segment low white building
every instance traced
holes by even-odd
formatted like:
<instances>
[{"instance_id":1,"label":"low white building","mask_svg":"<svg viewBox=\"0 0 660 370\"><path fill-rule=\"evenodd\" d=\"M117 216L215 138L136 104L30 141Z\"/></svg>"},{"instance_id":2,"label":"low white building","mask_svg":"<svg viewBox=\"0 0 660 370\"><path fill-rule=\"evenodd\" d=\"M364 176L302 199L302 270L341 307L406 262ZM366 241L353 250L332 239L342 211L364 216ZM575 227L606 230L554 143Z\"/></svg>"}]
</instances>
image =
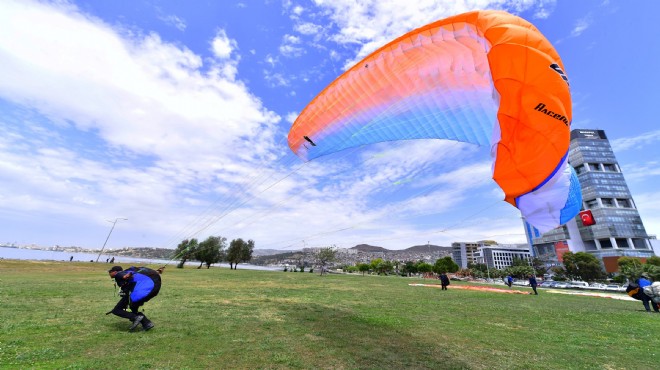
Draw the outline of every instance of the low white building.
<instances>
[{"instance_id":1,"label":"low white building","mask_svg":"<svg viewBox=\"0 0 660 370\"><path fill-rule=\"evenodd\" d=\"M486 264L489 268L502 269L512 265L514 258L520 259L526 261L531 265L532 256L530 252L528 244L512 244L510 245L494 245L482 246L480 249L476 259L480 263Z\"/></svg>"}]
</instances>

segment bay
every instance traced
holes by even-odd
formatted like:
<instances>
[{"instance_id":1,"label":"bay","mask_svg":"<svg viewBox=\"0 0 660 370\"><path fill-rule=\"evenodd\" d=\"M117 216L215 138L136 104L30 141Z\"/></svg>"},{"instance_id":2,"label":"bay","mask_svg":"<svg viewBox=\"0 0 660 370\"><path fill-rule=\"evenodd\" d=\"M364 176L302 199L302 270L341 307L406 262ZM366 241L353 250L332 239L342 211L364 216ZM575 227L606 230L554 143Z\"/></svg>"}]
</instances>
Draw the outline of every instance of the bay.
<instances>
[{"instance_id":1,"label":"bay","mask_svg":"<svg viewBox=\"0 0 660 370\"><path fill-rule=\"evenodd\" d=\"M17 248L0 246L0 259L34 260L35 261L63 261L68 262L73 257L72 262L90 262L95 263L99 253L94 254L88 253L79 253L59 251ZM175 267L178 262L173 260L153 259L125 256L114 256L110 254L102 254L98 263L109 267L115 265L126 265L125 268L134 265L158 265L158 267L165 265L169 267ZM278 271L283 269L276 266L262 266L247 264L239 264L237 269ZM219 267L230 268L229 264L222 263L212 265L212 267ZM186 262L186 266L199 266L199 262ZM114 263L105 262L114 257Z\"/></svg>"}]
</instances>

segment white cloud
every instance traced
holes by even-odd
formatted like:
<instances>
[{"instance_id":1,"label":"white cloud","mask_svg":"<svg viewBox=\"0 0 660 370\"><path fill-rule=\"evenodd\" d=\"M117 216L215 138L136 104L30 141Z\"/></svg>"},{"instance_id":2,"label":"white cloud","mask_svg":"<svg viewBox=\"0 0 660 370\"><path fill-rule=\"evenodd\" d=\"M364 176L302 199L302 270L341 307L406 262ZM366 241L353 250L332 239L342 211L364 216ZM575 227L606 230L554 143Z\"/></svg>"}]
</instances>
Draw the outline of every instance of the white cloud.
<instances>
[{"instance_id":1,"label":"white cloud","mask_svg":"<svg viewBox=\"0 0 660 370\"><path fill-rule=\"evenodd\" d=\"M322 29L322 27L316 24L309 22L305 22L303 23L297 24L294 26L294 30L299 33L305 35L315 35L320 33Z\"/></svg>"},{"instance_id":2,"label":"white cloud","mask_svg":"<svg viewBox=\"0 0 660 370\"><path fill-rule=\"evenodd\" d=\"M640 149L646 146L651 145L657 145L658 142L660 142L660 129L655 131L647 132L634 137L617 138L610 141L612 147L615 152L621 152L626 150L635 149Z\"/></svg>"},{"instance_id":3,"label":"white cloud","mask_svg":"<svg viewBox=\"0 0 660 370\"><path fill-rule=\"evenodd\" d=\"M141 35L105 23L68 5L23 1L3 3L0 19L4 32L0 33L1 100L15 106L0 121L0 212L31 225L70 215L68 229L74 241L93 224L107 234L107 217L129 217L121 229L133 233L132 244L151 246L173 246L184 237L214 233L230 237L247 237L257 240L259 248L302 244L302 236L312 245L377 242L389 247L408 247L421 237L425 243L430 233L420 225L437 224L438 244L496 233L498 228L508 230L510 224L502 220L484 225L465 222L473 212L486 219L482 210L456 210L455 205L485 188L493 192L486 155L477 164L465 165L478 152L471 146L431 140L378 145L305 164L288 151L278 115L266 108L238 77L238 43L223 29L206 40L214 57L204 57L183 46L164 41L157 33ZM331 11L339 28L334 40L359 46L362 53L424 21L491 2L438 6L437 2L422 1L413 9L388 1L351 1L319 2L322 10ZM287 56L301 55L304 37L318 24L300 22L296 34L281 39ZM289 86L292 80L279 73L263 72L272 86ZM495 197L491 201L515 214L516 210ZM162 236L171 236L169 243L152 244ZM265 64L279 65L278 59L268 55ZM288 113L284 119L291 123L298 113ZM293 10L298 16L307 14L307 9ZM77 244L68 240L58 240L58 244ZM520 230L516 216L511 221ZM317 77L310 73L300 80ZM335 49L331 57L340 59Z\"/></svg>"},{"instance_id":4,"label":"white cloud","mask_svg":"<svg viewBox=\"0 0 660 370\"><path fill-rule=\"evenodd\" d=\"M216 58L221 59L227 59L231 57L231 54L235 48L236 49L237 45L236 41L229 38L224 30L218 30L216 35L211 42L211 49Z\"/></svg>"},{"instance_id":5,"label":"white cloud","mask_svg":"<svg viewBox=\"0 0 660 370\"><path fill-rule=\"evenodd\" d=\"M647 233L658 236L660 233L660 192L654 191L636 194L633 198L640 214Z\"/></svg>"},{"instance_id":6,"label":"white cloud","mask_svg":"<svg viewBox=\"0 0 660 370\"><path fill-rule=\"evenodd\" d=\"M625 179L629 182L637 181L638 182L644 181L648 181L650 177L656 176L660 176L660 161L650 161L648 162L638 162L624 169L624 173Z\"/></svg>"},{"instance_id":7,"label":"white cloud","mask_svg":"<svg viewBox=\"0 0 660 370\"><path fill-rule=\"evenodd\" d=\"M395 0L315 0L315 4L320 8L329 12L332 20L338 28L338 32L331 36L331 39L340 44L347 44L356 45L361 48L352 60L347 61L346 66L349 67L389 41L411 30L437 20L468 11L482 9L508 9L515 12L519 12L529 9L537 9L537 17L547 17L549 12L554 8L555 1L515 1L511 2L499 0L449 1L421 0L402 6L402 2Z\"/></svg>"},{"instance_id":8,"label":"white cloud","mask_svg":"<svg viewBox=\"0 0 660 370\"><path fill-rule=\"evenodd\" d=\"M305 52L304 48L300 47L301 40L298 36L286 34L283 38L282 44L280 45L279 50L282 55L286 57L296 57L301 55Z\"/></svg>"},{"instance_id":9,"label":"white cloud","mask_svg":"<svg viewBox=\"0 0 660 370\"><path fill-rule=\"evenodd\" d=\"M166 23L176 28L181 31L185 31L185 30L187 26L186 21L175 15L168 15L166 16L161 16L160 19Z\"/></svg>"},{"instance_id":10,"label":"white cloud","mask_svg":"<svg viewBox=\"0 0 660 370\"><path fill-rule=\"evenodd\" d=\"M571 33L572 38L573 37L577 37L581 35L585 30L589 28L589 27L593 21L591 17L592 16L587 16L583 18L578 20Z\"/></svg>"},{"instance_id":11,"label":"white cloud","mask_svg":"<svg viewBox=\"0 0 660 370\"><path fill-rule=\"evenodd\" d=\"M104 228L104 214L132 214L131 220L154 232L169 232L182 220L194 218L195 210L188 208L216 189L232 189L262 161L281 155L282 148L274 146L279 116L263 107L259 99L251 94L243 83L235 80L236 60L226 60L237 45L221 30L212 42L214 54L220 59L206 65L201 57L184 47L166 43L156 34L135 36L85 15L69 5L22 2L3 2L0 20L4 31L0 33L0 69L4 72L0 84L0 98L17 105L14 118L6 115L0 125L4 128L0 146L0 177L12 180L3 184L1 209L9 210L39 209L44 216L64 213L84 218L91 212ZM169 217L169 207L180 208L180 220ZM218 185L217 179L222 179L224 185Z\"/></svg>"}]
</instances>

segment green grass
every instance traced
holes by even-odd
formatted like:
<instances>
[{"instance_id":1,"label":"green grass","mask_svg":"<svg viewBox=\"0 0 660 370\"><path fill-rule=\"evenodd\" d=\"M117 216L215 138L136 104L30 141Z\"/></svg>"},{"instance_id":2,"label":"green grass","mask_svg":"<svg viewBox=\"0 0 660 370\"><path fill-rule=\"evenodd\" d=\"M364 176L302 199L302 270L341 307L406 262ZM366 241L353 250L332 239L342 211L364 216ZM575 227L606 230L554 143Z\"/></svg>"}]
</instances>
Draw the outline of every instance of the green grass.
<instances>
[{"instance_id":1,"label":"green grass","mask_svg":"<svg viewBox=\"0 0 660 370\"><path fill-rule=\"evenodd\" d=\"M163 287L159 296L145 305L146 313L157 326L149 332L128 333L128 320L105 314L117 301L105 264L14 261L2 260L0 266L0 368L111 369L124 368L185 369L311 369L657 369L660 362L660 314L646 314L641 303L591 297L550 294L541 290L539 296L504 294L453 289L444 292L439 289L407 286L423 279L350 275L333 275L321 277L317 274L223 269L177 269L170 265L163 276Z\"/></svg>"}]
</instances>

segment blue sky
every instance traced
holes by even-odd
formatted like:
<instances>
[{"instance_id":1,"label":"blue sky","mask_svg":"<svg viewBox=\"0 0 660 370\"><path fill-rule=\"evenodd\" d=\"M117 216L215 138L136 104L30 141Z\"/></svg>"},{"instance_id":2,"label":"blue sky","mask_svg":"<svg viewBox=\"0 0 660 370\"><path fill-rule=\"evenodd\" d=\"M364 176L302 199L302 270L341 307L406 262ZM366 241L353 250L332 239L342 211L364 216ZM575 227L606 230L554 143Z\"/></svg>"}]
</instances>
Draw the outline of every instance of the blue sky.
<instances>
[{"instance_id":1,"label":"blue sky","mask_svg":"<svg viewBox=\"0 0 660 370\"><path fill-rule=\"evenodd\" d=\"M330 245L349 248L361 242L397 250L425 243L448 245L452 242L491 239L504 243L526 242L518 210L502 201L502 193L490 178L490 161L487 148L437 140L385 143L342 152L305 163L290 152L285 139L292 122L311 99L352 64L391 39L430 22L474 9L504 9L533 22L558 50L570 79L573 101L573 128L604 129L611 141L648 233L660 233L660 136L657 87L660 83L660 29L655 26L660 2L578 1L417 1L401 6L397 0L235 1L72 1L42 2L5 0L0 3L0 194L0 243L101 247L114 220L121 217L106 247L173 247L184 238L214 235L255 240L256 248L294 249Z\"/></svg>"}]
</instances>

